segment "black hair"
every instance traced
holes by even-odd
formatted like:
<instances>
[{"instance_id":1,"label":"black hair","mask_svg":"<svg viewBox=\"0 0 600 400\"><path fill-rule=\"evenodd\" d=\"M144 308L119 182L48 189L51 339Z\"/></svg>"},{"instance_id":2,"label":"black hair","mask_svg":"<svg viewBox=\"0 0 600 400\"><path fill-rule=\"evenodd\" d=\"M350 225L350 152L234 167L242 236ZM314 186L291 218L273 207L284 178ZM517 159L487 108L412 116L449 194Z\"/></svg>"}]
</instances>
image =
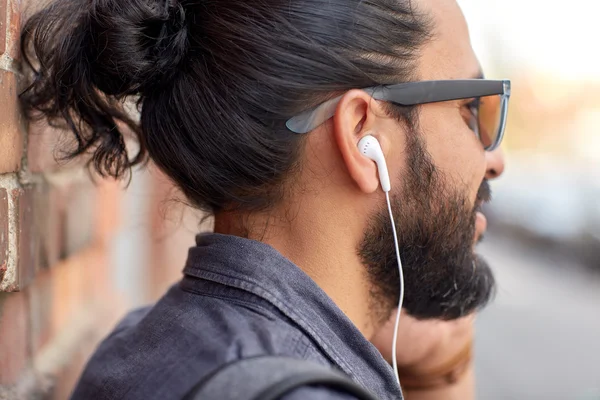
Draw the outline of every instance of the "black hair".
<instances>
[{"instance_id":1,"label":"black hair","mask_svg":"<svg viewBox=\"0 0 600 400\"><path fill-rule=\"evenodd\" d=\"M66 151L68 159L89 153L91 166L103 176L121 177L149 156L177 185L195 207L214 213L235 208L250 210L266 209L283 198L285 184L299 165L303 137L284 128L287 119L349 89L411 81L418 51L430 35L429 20L405 0L57 0L28 19L23 28L21 46L31 82L20 97L29 118L47 118L52 125L65 125L74 135L75 147ZM137 155L128 155L125 136L131 131L139 143ZM140 118L139 123L128 110L129 99L136 99Z\"/></svg>"}]
</instances>

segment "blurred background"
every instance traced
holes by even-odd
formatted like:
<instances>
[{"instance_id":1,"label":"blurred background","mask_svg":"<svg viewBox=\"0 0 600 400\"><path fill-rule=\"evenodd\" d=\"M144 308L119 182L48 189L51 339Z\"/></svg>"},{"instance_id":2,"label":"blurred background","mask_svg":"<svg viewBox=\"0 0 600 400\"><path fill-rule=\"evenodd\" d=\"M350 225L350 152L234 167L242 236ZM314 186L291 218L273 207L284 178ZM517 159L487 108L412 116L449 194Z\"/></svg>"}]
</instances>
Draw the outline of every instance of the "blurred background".
<instances>
[{"instance_id":1,"label":"blurred background","mask_svg":"<svg viewBox=\"0 0 600 400\"><path fill-rule=\"evenodd\" d=\"M492 184L494 199L487 209L490 230L480 249L494 268L498 282L497 300L479 317L476 351L479 399L600 399L600 200L600 76L600 55L592 44L600 38L600 26L597 21L600 2L585 0L564 2L541 0L458 0L469 23L473 44L488 78L510 78L513 83L509 121L503 148L506 159L506 170L503 176Z\"/></svg>"},{"instance_id":2,"label":"blurred background","mask_svg":"<svg viewBox=\"0 0 600 400\"><path fill-rule=\"evenodd\" d=\"M493 183L494 201L486 210L490 228L481 250L495 270L499 286L496 301L481 314L477 322L476 361L479 400L568 400L600 399L600 189L600 61L598 53L600 1L594 0L458 0L466 15L475 47L488 78L510 78L514 85L504 149L507 167L503 177ZM19 76L18 33L27 10L40 5L34 0L0 0L0 205L0 398L66 399L90 353L126 310L156 300L179 276L195 233L210 226L198 226L199 216L183 205L164 176L154 168L134 172L128 189L121 183L100 180L93 186L83 172L81 163L57 164L51 154L61 135L45 126L23 124L16 99Z\"/></svg>"}]
</instances>

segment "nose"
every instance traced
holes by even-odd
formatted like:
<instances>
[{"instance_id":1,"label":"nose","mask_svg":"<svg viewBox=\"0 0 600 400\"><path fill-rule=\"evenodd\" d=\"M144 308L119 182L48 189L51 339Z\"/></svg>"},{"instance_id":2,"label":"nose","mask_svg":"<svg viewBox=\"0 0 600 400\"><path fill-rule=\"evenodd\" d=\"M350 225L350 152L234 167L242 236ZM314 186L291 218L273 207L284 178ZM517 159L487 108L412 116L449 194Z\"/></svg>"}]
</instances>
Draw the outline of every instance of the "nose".
<instances>
[{"instance_id":1,"label":"nose","mask_svg":"<svg viewBox=\"0 0 600 400\"><path fill-rule=\"evenodd\" d=\"M502 175L504 171L505 165L504 155L502 150L499 148L490 152L486 152L486 179L495 179Z\"/></svg>"}]
</instances>

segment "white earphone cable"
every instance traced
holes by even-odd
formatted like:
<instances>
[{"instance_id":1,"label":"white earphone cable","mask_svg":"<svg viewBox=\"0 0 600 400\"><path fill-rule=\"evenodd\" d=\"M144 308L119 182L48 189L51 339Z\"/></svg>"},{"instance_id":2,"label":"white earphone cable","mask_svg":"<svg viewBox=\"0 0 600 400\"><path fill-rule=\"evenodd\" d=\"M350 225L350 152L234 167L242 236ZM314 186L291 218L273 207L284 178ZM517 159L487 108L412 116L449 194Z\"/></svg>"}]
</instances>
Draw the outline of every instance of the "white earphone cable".
<instances>
[{"instance_id":1,"label":"white earphone cable","mask_svg":"<svg viewBox=\"0 0 600 400\"><path fill-rule=\"evenodd\" d=\"M393 339L392 352L393 367L398 385L400 386L400 381L399 377L396 351L397 353L397 345L398 331L401 311L403 302L404 292L404 281L403 272L396 229L393 216L389 194L389 192L385 192L392 229L394 238L394 242L399 272L400 288L398 310L395 322Z\"/></svg>"}]
</instances>

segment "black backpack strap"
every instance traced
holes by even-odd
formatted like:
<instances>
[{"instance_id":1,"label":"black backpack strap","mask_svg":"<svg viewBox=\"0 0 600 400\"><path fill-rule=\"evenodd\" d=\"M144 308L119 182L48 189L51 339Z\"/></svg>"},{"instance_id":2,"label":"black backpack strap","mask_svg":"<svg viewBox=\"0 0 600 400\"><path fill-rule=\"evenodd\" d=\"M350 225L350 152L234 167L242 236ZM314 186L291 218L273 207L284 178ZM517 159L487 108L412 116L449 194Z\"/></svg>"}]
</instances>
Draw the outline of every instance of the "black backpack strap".
<instances>
[{"instance_id":1,"label":"black backpack strap","mask_svg":"<svg viewBox=\"0 0 600 400\"><path fill-rule=\"evenodd\" d=\"M240 360L224 365L199 383L185 396L184 400L277 400L296 389L306 386L324 386L355 397L359 400L378 400L373 395L353 381L343 373L318 364L302 360L280 356L260 356Z\"/></svg>"}]
</instances>

